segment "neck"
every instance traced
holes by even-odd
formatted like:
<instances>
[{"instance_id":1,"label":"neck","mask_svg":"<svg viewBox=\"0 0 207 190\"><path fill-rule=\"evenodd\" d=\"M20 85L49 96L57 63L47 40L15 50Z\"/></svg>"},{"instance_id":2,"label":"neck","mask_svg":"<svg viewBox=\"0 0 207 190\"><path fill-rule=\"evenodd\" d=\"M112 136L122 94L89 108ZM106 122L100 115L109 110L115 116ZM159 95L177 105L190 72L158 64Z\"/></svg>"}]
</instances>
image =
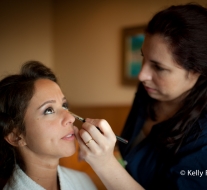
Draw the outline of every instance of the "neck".
<instances>
[{"instance_id":1,"label":"neck","mask_svg":"<svg viewBox=\"0 0 207 190\"><path fill-rule=\"evenodd\" d=\"M163 121L168 119L172 117L180 108L181 106L181 102L173 101L166 102L168 101L164 102L157 102L156 104L155 111L159 121Z\"/></svg>"},{"instance_id":2,"label":"neck","mask_svg":"<svg viewBox=\"0 0 207 190\"><path fill-rule=\"evenodd\" d=\"M57 168L59 163L59 159L52 159L54 160L40 158L33 156L28 155L24 157L23 156L24 163L22 167L20 164L20 166L27 175L34 181L38 184L42 186L43 188L53 190L58 190L60 189L59 184L57 172Z\"/></svg>"},{"instance_id":3,"label":"neck","mask_svg":"<svg viewBox=\"0 0 207 190\"><path fill-rule=\"evenodd\" d=\"M25 172L31 179L46 189L54 190L58 190L59 188L59 184L57 174L57 164L56 166L52 166L49 164L41 165L34 163L30 163L32 164L26 165L25 170L26 168Z\"/></svg>"}]
</instances>

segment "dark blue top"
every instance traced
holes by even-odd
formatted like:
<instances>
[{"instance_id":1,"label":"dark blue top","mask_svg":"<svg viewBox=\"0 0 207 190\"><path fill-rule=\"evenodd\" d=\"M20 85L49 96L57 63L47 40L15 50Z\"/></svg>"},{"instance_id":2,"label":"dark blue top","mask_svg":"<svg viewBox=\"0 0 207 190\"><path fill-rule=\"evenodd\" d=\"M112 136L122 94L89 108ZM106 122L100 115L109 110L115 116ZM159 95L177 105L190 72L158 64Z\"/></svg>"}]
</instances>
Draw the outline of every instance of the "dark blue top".
<instances>
[{"instance_id":1,"label":"dark blue top","mask_svg":"<svg viewBox=\"0 0 207 190\"><path fill-rule=\"evenodd\" d=\"M137 92L133 104L121 136L129 140L128 144L119 143L119 146L123 159L127 161L126 169L134 179L142 185L146 189L172 189L189 190L194 189L198 190L207 189L207 113L203 113L195 123L191 131L182 144L176 155L170 154L165 151L160 151L156 144L156 138L162 128L161 129L160 124L154 125L149 135L140 143L135 147L130 147L142 128L146 117L145 106L146 105L143 99L139 95Z\"/></svg>"}]
</instances>

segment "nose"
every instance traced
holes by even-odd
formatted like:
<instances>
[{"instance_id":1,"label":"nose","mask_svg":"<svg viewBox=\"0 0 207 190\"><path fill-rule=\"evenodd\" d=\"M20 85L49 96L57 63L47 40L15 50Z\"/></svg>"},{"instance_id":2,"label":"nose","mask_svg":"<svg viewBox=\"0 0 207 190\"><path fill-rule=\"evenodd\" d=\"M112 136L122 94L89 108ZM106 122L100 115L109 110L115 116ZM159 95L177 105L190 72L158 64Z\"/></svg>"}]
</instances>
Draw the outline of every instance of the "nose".
<instances>
[{"instance_id":1,"label":"nose","mask_svg":"<svg viewBox=\"0 0 207 190\"><path fill-rule=\"evenodd\" d=\"M75 117L67 110L65 110L64 114L63 125L65 126L69 124L71 125L72 124L75 122Z\"/></svg>"},{"instance_id":2,"label":"nose","mask_svg":"<svg viewBox=\"0 0 207 190\"><path fill-rule=\"evenodd\" d=\"M142 82L152 80L152 72L150 66L150 65L145 62L143 62L141 70L138 75L139 82L140 81Z\"/></svg>"}]
</instances>

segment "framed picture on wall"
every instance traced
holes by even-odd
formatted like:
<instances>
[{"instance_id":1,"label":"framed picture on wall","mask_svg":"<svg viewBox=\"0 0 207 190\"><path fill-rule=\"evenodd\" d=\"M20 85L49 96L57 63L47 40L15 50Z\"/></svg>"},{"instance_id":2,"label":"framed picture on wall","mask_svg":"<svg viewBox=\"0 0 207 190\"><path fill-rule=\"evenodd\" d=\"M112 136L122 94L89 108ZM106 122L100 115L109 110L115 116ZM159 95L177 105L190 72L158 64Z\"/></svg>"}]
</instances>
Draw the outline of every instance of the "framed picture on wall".
<instances>
[{"instance_id":1,"label":"framed picture on wall","mask_svg":"<svg viewBox=\"0 0 207 190\"><path fill-rule=\"evenodd\" d=\"M122 32L122 83L126 85L137 85L138 83L137 75L138 75L141 69L142 59L141 52L141 48L144 41L144 31L146 26L144 25L140 26L137 26L128 28L124 28Z\"/></svg>"}]
</instances>

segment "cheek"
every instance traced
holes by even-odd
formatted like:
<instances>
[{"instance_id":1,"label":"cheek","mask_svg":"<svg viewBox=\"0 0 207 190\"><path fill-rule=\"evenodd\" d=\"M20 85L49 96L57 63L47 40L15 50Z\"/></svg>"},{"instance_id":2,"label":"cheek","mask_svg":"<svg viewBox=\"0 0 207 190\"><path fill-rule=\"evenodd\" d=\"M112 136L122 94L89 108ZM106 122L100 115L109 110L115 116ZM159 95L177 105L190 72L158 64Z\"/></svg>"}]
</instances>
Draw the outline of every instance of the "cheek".
<instances>
[{"instance_id":1,"label":"cheek","mask_svg":"<svg viewBox=\"0 0 207 190\"><path fill-rule=\"evenodd\" d=\"M52 151L55 145L58 144L57 133L58 132L52 129L48 130L44 128L45 126L42 128L34 124L30 127L32 127L29 131L28 129L28 133L26 133L26 140L27 146L30 150L31 151L40 154L44 154Z\"/></svg>"},{"instance_id":2,"label":"cheek","mask_svg":"<svg viewBox=\"0 0 207 190\"><path fill-rule=\"evenodd\" d=\"M50 133L54 131L53 129L49 130L45 123L38 119L36 120L31 120L28 124L27 122L26 129L26 143L29 145L33 145L42 143L47 140L49 140L51 136Z\"/></svg>"},{"instance_id":3,"label":"cheek","mask_svg":"<svg viewBox=\"0 0 207 190\"><path fill-rule=\"evenodd\" d=\"M163 91L164 89L168 87L169 81L170 80L168 80L163 77L164 78L157 77L156 78L155 77L153 81L155 85L155 86L159 91Z\"/></svg>"},{"instance_id":4,"label":"cheek","mask_svg":"<svg viewBox=\"0 0 207 190\"><path fill-rule=\"evenodd\" d=\"M165 79L157 80L155 84L157 87L159 92L164 95L168 95L172 94L176 92L176 88L178 87L179 83L178 79L177 81L176 78L163 78Z\"/></svg>"},{"instance_id":5,"label":"cheek","mask_svg":"<svg viewBox=\"0 0 207 190\"><path fill-rule=\"evenodd\" d=\"M176 78L173 80L169 80L165 81L162 85L161 92L166 98L171 100L172 99L178 98L180 96L192 87L188 85L190 84L188 83L182 78Z\"/></svg>"}]
</instances>

